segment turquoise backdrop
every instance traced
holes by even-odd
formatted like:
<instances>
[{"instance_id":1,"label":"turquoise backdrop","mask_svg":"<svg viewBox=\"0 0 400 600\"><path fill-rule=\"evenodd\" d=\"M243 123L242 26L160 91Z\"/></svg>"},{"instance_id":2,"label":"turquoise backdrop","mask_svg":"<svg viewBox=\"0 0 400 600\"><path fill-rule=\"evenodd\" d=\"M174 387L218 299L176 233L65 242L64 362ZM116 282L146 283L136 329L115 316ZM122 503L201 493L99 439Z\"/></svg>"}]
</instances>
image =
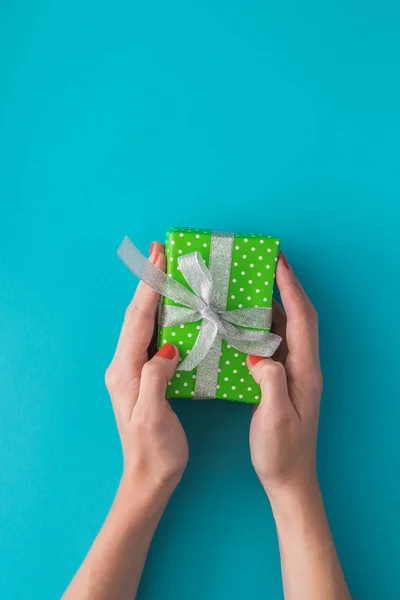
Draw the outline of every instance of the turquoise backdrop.
<instances>
[{"instance_id":1,"label":"turquoise backdrop","mask_svg":"<svg viewBox=\"0 0 400 600\"><path fill-rule=\"evenodd\" d=\"M258 0L180 0L144 2L115 1L2 0L0 8L0 597L4 600L58 599L87 551L109 508L121 471L120 447L103 375L112 356L124 311L137 282L116 257L116 249L126 233L144 250L171 225L272 233L282 239L282 247L320 313L322 363L325 379L319 443L319 472L333 533L355 600L397 599L400 587L400 538L399 265L400 8L395 0L262 1ZM170 503L152 545L139 593L140 600L273 600L282 598L276 535L269 505L252 469L247 445L251 407L221 401L173 403L188 434L191 455L186 475Z\"/></svg>"}]
</instances>

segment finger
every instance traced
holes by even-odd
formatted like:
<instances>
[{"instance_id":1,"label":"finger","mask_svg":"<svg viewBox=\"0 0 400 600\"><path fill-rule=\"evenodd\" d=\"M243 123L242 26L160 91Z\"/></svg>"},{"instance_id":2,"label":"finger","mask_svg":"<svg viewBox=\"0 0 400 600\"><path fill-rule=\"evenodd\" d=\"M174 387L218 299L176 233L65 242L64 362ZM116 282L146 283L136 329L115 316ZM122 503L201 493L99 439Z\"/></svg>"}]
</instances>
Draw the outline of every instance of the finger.
<instances>
[{"instance_id":1,"label":"finger","mask_svg":"<svg viewBox=\"0 0 400 600\"><path fill-rule=\"evenodd\" d=\"M142 369L139 395L137 405L146 406L147 409L159 407L160 403L165 403L166 386L174 374L179 360L179 352L176 346L169 344L164 344L153 358L145 363Z\"/></svg>"},{"instance_id":2,"label":"finger","mask_svg":"<svg viewBox=\"0 0 400 600\"><path fill-rule=\"evenodd\" d=\"M276 279L287 318L286 335L290 361L295 368L303 371L311 366L319 365L318 336L318 323L317 314L300 283L294 273L292 268L288 264L286 258L281 254L277 267Z\"/></svg>"},{"instance_id":3,"label":"finger","mask_svg":"<svg viewBox=\"0 0 400 600\"><path fill-rule=\"evenodd\" d=\"M252 355L247 356L247 365L254 379L260 386L262 394L261 402L257 410L267 414L272 418L278 418L283 414L290 412L294 409L289 397L286 374L285 369L282 364L269 358L264 358Z\"/></svg>"},{"instance_id":4,"label":"finger","mask_svg":"<svg viewBox=\"0 0 400 600\"><path fill-rule=\"evenodd\" d=\"M140 280L134 296L126 311L115 355L115 360L133 370L134 376L140 377L141 370L144 364L147 360L147 350L152 338L154 330L156 317L159 301L159 294L146 284ZM151 262L164 271L166 267L166 259L163 245L159 242L153 242L151 246L150 258Z\"/></svg>"}]
</instances>

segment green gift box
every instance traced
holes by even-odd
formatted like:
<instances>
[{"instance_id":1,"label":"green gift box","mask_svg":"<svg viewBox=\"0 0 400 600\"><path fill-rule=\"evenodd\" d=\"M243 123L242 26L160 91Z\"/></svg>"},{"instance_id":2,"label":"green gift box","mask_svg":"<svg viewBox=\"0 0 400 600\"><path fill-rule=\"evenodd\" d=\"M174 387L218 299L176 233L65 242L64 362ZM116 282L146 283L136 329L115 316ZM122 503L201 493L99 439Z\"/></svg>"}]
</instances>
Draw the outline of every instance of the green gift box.
<instances>
[{"instance_id":1,"label":"green gift box","mask_svg":"<svg viewBox=\"0 0 400 600\"><path fill-rule=\"evenodd\" d=\"M279 239L264 234L244 233L226 234L230 239L230 256L221 256L222 247L217 245L216 233L205 229L171 227L166 234L165 249L167 260L167 276L174 279L190 290L191 289L179 266L179 258L197 251L204 260L206 266L210 267L210 255L214 256L214 265L219 262L219 269L225 270L222 277L216 277L217 282L225 277L227 285L226 310L247 309L254 307L271 308L276 266L279 250ZM216 362L219 358L218 374L213 396L199 394L198 369L202 368L202 362L191 371L179 370L180 365L193 349L201 329L202 319L192 322L185 322L171 326L159 325L159 346L169 343L176 345L181 353L177 371L167 386L167 398L211 397L226 400L256 404L260 403L261 393L260 388L253 379L246 365L246 353L240 351L223 339ZM164 307L171 306L183 306L163 295L161 309L161 324ZM201 378L205 379L204 367ZM262 331L269 331L266 327ZM214 255L212 248L214 243Z\"/></svg>"}]
</instances>

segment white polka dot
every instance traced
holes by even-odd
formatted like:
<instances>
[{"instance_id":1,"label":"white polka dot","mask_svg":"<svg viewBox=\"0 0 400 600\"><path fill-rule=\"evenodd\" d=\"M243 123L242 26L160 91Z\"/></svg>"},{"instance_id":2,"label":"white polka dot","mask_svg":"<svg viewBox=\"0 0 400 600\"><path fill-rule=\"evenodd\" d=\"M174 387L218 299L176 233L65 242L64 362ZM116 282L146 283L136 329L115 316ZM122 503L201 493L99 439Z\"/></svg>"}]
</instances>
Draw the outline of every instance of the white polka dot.
<instances>
[{"instance_id":1,"label":"white polka dot","mask_svg":"<svg viewBox=\"0 0 400 600\"><path fill-rule=\"evenodd\" d=\"M254 281L250 280L247 282L251 285L253 282Z\"/></svg>"},{"instance_id":2,"label":"white polka dot","mask_svg":"<svg viewBox=\"0 0 400 600\"><path fill-rule=\"evenodd\" d=\"M241 365L244 366L247 364L244 362L242 362Z\"/></svg>"},{"instance_id":3,"label":"white polka dot","mask_svg":"<svg viewBox=\"0 0 400 600\"><path fill-rule=\"evenodd\" d=\"M203 247L207 247L207 243L203 243Z\"/></svg>"},{"instance_id":4,"label":"white polka dot","mask_svg":"<svg viewBox=\"0 0 400 600\"><path fill-rule=\"evenodd\" d=\"M243 255L242 257L243 259L247 259L247 255Z\"/></svg>"},{"instance_id":5,"label":"white polka dot","mask_svg":"<svg viewBox=\"0 0 400 600\"><path fill-rule=\"evenodd\" d=\"M188 333L188 336L189 338L192 337L192 333Z\"/></svg>"},{"instance_id":6,"label":"white polka dot","mask_svg":"<svg viewBox=\"0 0 400 600\"><path fill-rule=\"evenodd\" d=\"M265 281L265 285L269 285L269 281Z\"/></svg>"},{"instance_id":7,"label":"white polka dot","mask_svg":"<svg viewBox=\"0 0 400 600\"><path fill-rule=\"evenodd\" d=\"M179 342L179 345L182 345L183 343L183 342L181 339Z\"/></svg>"},{"instance_id":8,"label":"white polka dot","mask_svg":"<svg viewBox=\"0 0 400 600\"><path fill-rule=\"evenodd\" d=\"M250 267L253 268L254 266L253 262L252 264L251 262Z\"/></svg>"},{"instance_id":9,"label":"white polka dot","mask_svg":"<svg viewBox=\"0 0 400 600\"><path fill-rule=\"evenodd\" d=\"M236 263L235 261L234 266L237 267L238 265L237 261Z\"/></svg>"},{"instance_id":10,"label":"white polka dot","mask_svg":"<svg viewBox=\"0 0 400 600\"><path fill-rule=\"evenodd\" d=\"M175 394L179 394L179 390L175 390Z\"/></svg>"},{"instance_id":11,"label":"white polka dot","mask_svg":"<svg viewBox=\"0 0 400 600\"><path fill-rule=\"evenodd\" d=\"M184 234L182 233L179 234L180 237L184 237Z\"/></svg>"},{"instance_id":12,"label":"white polka dot","mask_svg":"<svg viewBox=\"0 0 400 600\"><path fill-rule=\"evenodd\" d=\"M221 371L220 367L218 370L219 374Z\"/></svg>"},{"instance_id":13,"label":"white polka dot","mask_svg":"<svg viewBox=\"0 0 400 600\"><path fill-rule=\"evenodd\" d=\"M238 353L235 353L234 356L237 357L238 357Z\"/></svg>"},{"instance_id":14,"label":"white polka dot","mask_svg":"<svg viewBox=\"0 0 400 600\"><path fill-rule=\"evenodd\" d=\"M259 277L261 277L261 272L258 272L257 275Z\"/></svg>"},{"instance_id":15,"label":"white polka dot","mask_svg":"<svg viewBox=\"0 0 400 600\"><path fill-rule=\"evenodd\" d=\"M251 296L248 296L247 299L249 302L251 300Z\"/></svg>"},{"instance_id":16,"label":"white polka dot","mask_svg":"<svg viewBox=\"0 0 400 600\"><path fill-rule=\"evenodd\" d=\"M244 242L247 243L248 241L247 237L246 239L245 237Z\"/></svg>"},{"instance_id":17,"label":"white polka dot","mask_svg":"<svg viewBox=\"0 0 400 600\"><path fill-rule=\"evenodd\" d=\"M201 238L200 237L199 233L198 235L197 233L195 237L197 238L195 239L197 239Z\"/></svg>"},{"instance_id":18,"label":"white polka dot","mask_svg":"<svg viewBox=\"0 0 400 600\"><path fill-rule=\"evenodd\" d=\"M240 289L240 292L243 292L244 290L244 289L242 286Z\"/></svg>"},{"instance_id":19,"label":"white polka dot","mask_svg":"<svg viewBox=\"0 0 400 600\"><path fill-rule=\"evenodd\" d=\"M196 375L195 374L191 376L193 377L191 378L196 379Z\"/></svg>"},{"instance_id":20,"label":"white polka dot","mask_svg":"<svg viewBox=\"0 0 400 600\"><path fill-rule=\"evenodd\" d=\"M244 305L240 304L238 306L239 308L243 308L241 307Z\"/></svg>"},{"instance_id":21,"label":"white polka dot","mask_svg":"<svg viewBox=\"0 0 400 600\"><path fill-rule=\"evenodd\" d=\"M231 345L228 344L227 347L229 350L231 347ZM222 354L222 353L221 352L221 354Z\"/></svg>"},{"instance_id":22,"label":"white polka dot","mask_svg":"<svg viewBox=\"0 0 400 600\"><path fill-rule=\"evenodd\" d=\"M243 397L242 393L241 395L240 393L239 398L242 399Z\"/></svg>"},{"instance_id":23,"label":"white polka dot","mask_svg":"<svg viewBox=\"0 0 400 600\"><path fill-rule=\"evenodd\" d=\"M271 252L271 248L268 248L267 251L269 254Z\"/></svg>"},{"instance_id":24,"label":"white polka dot","mask_svg":"<svg viewBox=\"0 0 400 600\"><path fill-rule=\"evenodd\" d=\"M239 246L235 246L235 250L239 250Z\"/></svg>"},{"instance_id":25,"label":"white polka dot","mask_svg":"<svg viewBox=\"0 0 400 600\"><path fill-rule=\"evenodd\" d=\"M250 387L248 387L247 390L250 391L253 389Z\"/></svg>"},{"instance_id":26,"label":"white polka dot","mask_svg":"<svg viewBox=\"0 0 400 600\"><path fill-rule=\"evenodd\" d=\"M260 261L261 260L264 258L261 256L258 257Z\"/></svg>"},{"instance_id":27,"label":"white polka dot","mask_svg":"<svg viewBox=\"0 0 400 600\"><path fill-rule=\"evenodd\" d=\"M169 380L168 385L172 385L172 382L170 381Z\"/></svg>"},{"instance_id":28,"label":"white polka dot","mask_svg":"<svg viewBox=\"0 0 400 600\"><path fill-rule=\"evenodd\" d=\"M275 259L274 259L276 263L278 260L278 258L276 256Z\"/></svg>"},{"instance_id":29,"label":"white polka dot","mask_svg":"<svg viewBox=\"0 0 400 600\"><path fill-rule=\"evenodd\" d=\"M264 242L264 241L262 238L260 241L260 244L263 244Z\"/></svg>"},{"instance_id":30,"label":"white polka dot","mask_svg":"<svg viewBox=\"0 0 400 600\"><path fill-rule=\"evenodd\" d=\"M172 332L171 335L174 336L176 335L176 332Z\"/></svg>"},{"instance_id":31,"label":"white polka dot","mask_svg":"<svg viewBox=\"0 0 400 600\"><path fill-rule=\"evenodd\" d=\"M267 298L263 298L263 301L266 302L267 302Z\"/></svg>"},{"instance_id":32,"label":"white polka dot","mask_svg":"<svg viewBox=\"0 0 400 600\"><path fill-rule=\"evenodd\" d=\"M234 279L232 281L233 283L237 283L235 282L238 280Z\"/></svg>"},{"instance_id":33,"label":"white polka dot","mask_svg":"<svg viewBox=\"0 0 400 600\"><path fill-rule=\"evenodd\" d=\"M245 271L242 271L241 274L242 275L244 276L245 275Z\"/></svg>"},{"instance_id":34,"label":"white polka dot","mask_svg":"<svg viewBox=\"0 0 400 600\"><path fill-rule=\"evenodd\" d=\"M237 370L235 368L233 371L234 374L237 374Z\"/></svg>"},{"instance_id":35,"label":"white polka dot","mask_svg":"<svg viewBox=\"0 0 400 600\"><path fill-rule=\"evenodd\" d=\"M270 269L270 265L266 265L266 268L269 269Z\"/></svg>"},{"instance_id":36,"label":"white polka dot","mask_svg":"<svg viewBox=\"0 0 400 600\"><path fill-rule=\"evenodd\" d=\"M170 243L172 244L170 245L172 245L176 244L175 243L174 239L173 241L172 239Z\"/></svg>"},{"instance_id":37,"label":"white polka dot","mask_svg":"<svg viewBox=\"0 0 400 600\"><path fill-rule=\"evenodd\" d=\"M231 295L231 299L235 299L235 295Z\"/></svg>"},{"instance_id":38,"label":"white polka dot","mask_svg":"<svg viewBox=\"0 0 400 600\"><path fill-rule=\"evenodd\" d=\"M224 364L229 365L230 363L230 361L226 361L226 363Z\"/></svg>"},{"instance_id":39,"label":"white polka dot","mask_svg":"<svg viewBox=\"0 0 400 600\"><path fill-rule=\"evenodd\" d=\"M182 254L182 250L180 248L178 251L179 254Z\"/></svg>"},{"instance_id":40,"label":"white polka dot","mask_svg":"<svg viewBox=\"0 0 400 600\"><path fill-rule=\"evenodd\" d=\"M280 243L278 239L276 242L276 245L279 245Z\"/></svg>"},{"instance_id":41,"label":"white polka dot","mask_svg":"<svg viewBox=\"0 0 400 600\"><path fill-rule=\"evenodd\" d=\"M168 341L164 339L163 342L163 344L166 344L167 342Z\"/></svg>"},{"instance_id":42,"label":"white polka dot","mask_svg":"<svg viewBox=\"0 0 400 600\"><path fill-rule=\"evenodd\" d=\"M229 379L230 378L226 377L225 376L224 381L228 381Z\"/></svg>"},{"instance_id":43,"label":"white polka dot","mask_svg":"<svg viewBox=\"0 0 400 600\"><path fill-rule=\"evenodd\" d=\"M183 385L185 386L183 387L185 387L189 386L188 385L187 381L186 383L185 381Z\"/></svg>"},{"instance_id":44,"label":"white polka dot","mask_svg":"<svg viewBox=\"0 0 400 600\"><path fill-rule=\"evenodd\" d=\"M187 353L188 354L192 351L189 349L186 351Z\"/></svg>"},{"instance_id":45,"label":"white polka dot","mask_svg":"<svg viewBox=\"0 0 400 600\"><path fill-rule=\"evenodd\" d=\"M235 390L236 388L236 386L232 386L232 390Z\"/></svg>"},{"instance_id":46,"label":"white polka dot","mask_svg":"<svg viewBox=\"0 0 400 600\"><path fill-rule=\"evenodd\" d=\"M217 385L216 388L219 389L220 389L220 385Z\"/></svg>"},{"instance_id":47,"label":"white polka dot","mask_svg":"<svg viewBox=\"0 0 400 600\"><path fill-rule=\"evenodd\" d=\"M191 393L192 397L194 395L194 391L192 391Z\"/></svg>"},{"instance_id":48,"label":"white polka dot","mask_svg":"<svg viewBox=\"0 0 400 600\"><path fill-rule=\"evenodd\" d=\"M244 382L244 378L241 378L240 381L242 384ZM242 362L242 364L243 364L243 363Z\"/></svg>"},{"instance_id":49,"label":"white polka dot","mask_svg":"<svg viewBox=\"0 0 400 600\"><path fill-rule=\"evenodd\" d=\"M180 271L181 271L181 269L178 265L177 270Z\"/></svg>"},{"instance_id":50,"label":"white polka dot","mask_svg":"<svg viewBox=\"0 0 400 600\"><path fill-rule=\"evenodd\" d=\"M255 399L258 400L259 398L258 394L257 396L256 394Z\"/></svg>"},{"instance_id":51,"label":"white polka dot","mask_svg":"<svg viewBox=\"0 0 400 600\"><path fill-rule=\"evenodd\" d=\"M251 250L254 251L255 251L255 247L252 247Z\"/></svg>"},{"instance_id":52,"label":"white polka dot","mask_svg":"<svg viewBox=\"0 0 400 600\"><path fill-rule=\"evenodd\" d=\"M258 289L256 289L256 293L260 293L260 290Z\"/></svg>"},{"instance_id":53,"label":"white polka dot","mask_svg":"<svg viewBox=\"0 0 400 600\"><path fill-rule=\"evenodd\" d=\"M182 330L184 328L184 324L181 324L180 327Z\"/></svg>"},{"instance_id":54,"label":"white polka dot","mask_svg":"<svg viewBox=\"0 0 400 600\"><path fill-rule=\"evenodd\" d=\"M170 273L167 275L170 277L172 277L172 274Z\"/></svg>"},{"instance_id":55,"label":"white polka dot","mask_svg":"<svg viewBox=\"0 0 400 600\"><path fill-rule=\"evenodd\" d=\"M226 398L227 396L226 392L225 394L224 392L223 397Z\"/></svg>"},{"instance_id":56,"label":"white polka dot","mask_svg":"<svg viewBox=\"0 0 400 600\"><path fill-rule=\"evenodd\" d=\"M200 330L201 326L199 325L195 327L197 328L195 329Z\"/></svg>"},{"instance_id":57,"label":"white polka dot","mask_svg":"<svg viewBox=\"0 0 400 600\"><path fill-rule=\"evenodd\" d=\"M176 377L179 378L180 378L180 373L176 373Z\"/></svg>"},{"instance_id":58,"label":"white polka dot","mask_svg":"<svg viewBox=\"0 0 400 600\"><path fill-rule=\"evenodd\" d=\"M187 246L191 246L191 242L187 242Z\"/></svg>"}]
</instances>

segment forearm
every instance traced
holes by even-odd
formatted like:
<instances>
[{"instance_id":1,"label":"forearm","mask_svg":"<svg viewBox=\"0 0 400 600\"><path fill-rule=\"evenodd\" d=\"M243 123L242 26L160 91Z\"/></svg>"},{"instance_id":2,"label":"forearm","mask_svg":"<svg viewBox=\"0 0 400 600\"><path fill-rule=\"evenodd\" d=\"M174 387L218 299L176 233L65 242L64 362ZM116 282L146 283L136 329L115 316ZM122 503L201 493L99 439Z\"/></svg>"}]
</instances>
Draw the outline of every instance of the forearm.
<instances>
[{"instance_id":1,"label":"forearm","mask_svg":"<svg viewBox=\"0 0 400 600\"><path fill-rule=\"evenodd\" d=\"M319 487L316 481L303 489L286 491L270 498L278 533L284 590L286 600L345 600L351 598L346 584L329 527Z\"/></svg>"},{"instance_id":2,"label":"forearm","mask_svg":"<svg viewBox=\"0 0 400 600\"><path fill-rule=\"evenodd\" d=\"M149 547L155 531L170 494L154 486L150 486L138 479L132 482L123 479L109 514L83 563L63 596L63 600L110 600L132 600L135 596Z\"/></svg>"}]
</instances>

